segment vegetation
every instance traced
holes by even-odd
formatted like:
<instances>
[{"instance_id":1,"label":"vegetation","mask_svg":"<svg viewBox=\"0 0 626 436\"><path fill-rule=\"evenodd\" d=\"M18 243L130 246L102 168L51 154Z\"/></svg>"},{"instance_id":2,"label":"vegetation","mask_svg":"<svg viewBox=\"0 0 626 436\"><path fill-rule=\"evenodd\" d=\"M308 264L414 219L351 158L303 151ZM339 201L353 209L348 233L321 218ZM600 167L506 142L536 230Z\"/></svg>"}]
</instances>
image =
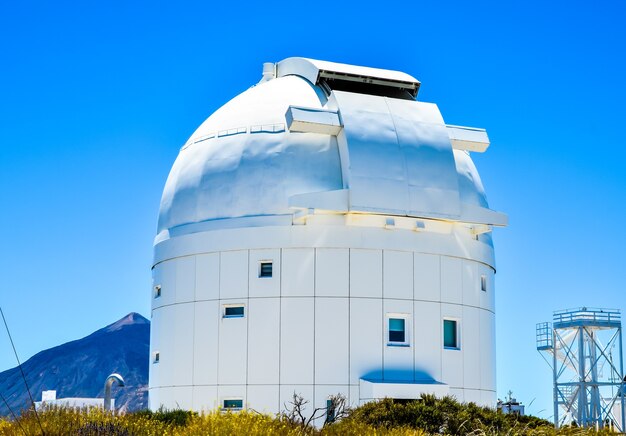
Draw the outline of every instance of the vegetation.
<instances>
[{"instance_id":1,"label":"vegetation","mask_svg":"<svg viewBox=\"0 0 626 436\"><path fill-rule=\"evenodd\" d=\"M287 405L289 411L275 417L251 411L234 412L216 411L204 414L180 410L151 412L147 411L116 415L96 409L78 411L60 408L51 408L39 413L39 420L46 435L75 435L84 436L107 435L119 436L134 435L142 436L161 435L285 435L337 436L341 435L422 436L445 434L450 435L573 435L612 434L608 431L598 433L573 427L555 430L549 422L532 416L521 417L506 414L472 404L461 404L449 397L441 399L426 395L416 401L396 401L389 399L370 403L352 410L344 409L345 398L340 396L333 397L334 415L328 418L321 409L311 410L307 415L306 408L307 402L296 394L292 400ZM42 434L35 413L25 411L17 421L0 419L0 435L37 435Z\"/></svg>"}]
</instances>

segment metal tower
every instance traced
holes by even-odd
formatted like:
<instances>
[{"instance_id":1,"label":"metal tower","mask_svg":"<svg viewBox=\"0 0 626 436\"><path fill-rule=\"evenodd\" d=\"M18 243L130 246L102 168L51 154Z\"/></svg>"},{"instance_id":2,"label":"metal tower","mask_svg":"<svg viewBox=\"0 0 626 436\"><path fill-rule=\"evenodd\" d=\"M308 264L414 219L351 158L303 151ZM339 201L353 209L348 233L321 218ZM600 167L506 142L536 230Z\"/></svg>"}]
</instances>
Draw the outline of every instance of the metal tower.
<instances>
[{"instance_id":1,"label":"metal tower","mask_svg":"<svg viewBox=\"0 0 626 436\"><path fill-rule=\"evenodd\" d=\"M554 423L557 428L563 424L575 421L579 426L600 428L609 427L624 433L626 392L622 354L622 338L620 310L588 308L583 307L554 312L553 322L536 324L537 351L547 353L552 358L547 358L541 353L553 371L554 395Z\"/></svg>"}]
</instances>

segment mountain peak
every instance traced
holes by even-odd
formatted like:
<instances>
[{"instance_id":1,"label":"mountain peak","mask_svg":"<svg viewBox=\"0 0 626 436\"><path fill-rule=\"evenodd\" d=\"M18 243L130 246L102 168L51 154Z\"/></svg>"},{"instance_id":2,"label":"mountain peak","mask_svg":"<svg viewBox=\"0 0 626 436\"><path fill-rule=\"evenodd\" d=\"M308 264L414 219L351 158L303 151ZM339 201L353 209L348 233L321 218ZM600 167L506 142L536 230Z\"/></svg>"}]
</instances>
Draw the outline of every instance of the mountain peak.
<instances>
[{"instance_id":1,"label":"mountain peak","mask_svg":"<svg viewBox=\"0 0 626 436\"><path fill-rule=\"evenodd\" d=\"M126 326L132 325L136 325L149 324L149 320L139 314L135 312L131 312L117 321L109 325L103 329L106 332L113 332L121 329Z\"/></svg>"}]
</instances>

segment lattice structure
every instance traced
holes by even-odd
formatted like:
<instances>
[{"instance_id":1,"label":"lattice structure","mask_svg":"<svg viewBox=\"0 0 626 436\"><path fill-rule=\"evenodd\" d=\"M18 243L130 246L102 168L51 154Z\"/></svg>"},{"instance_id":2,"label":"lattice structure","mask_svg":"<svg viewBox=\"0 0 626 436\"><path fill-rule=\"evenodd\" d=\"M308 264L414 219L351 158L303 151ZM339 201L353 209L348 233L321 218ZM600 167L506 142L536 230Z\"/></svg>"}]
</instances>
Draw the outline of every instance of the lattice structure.
<instances>
[{"instance_id":1,"label":"lattice structure","mask_svg":"<svg viewBox=\"0 0 626 436\"><path fill-rule=\"evenodd\" d=\"M572 309L554 312L553 323L538 323L536 329L538 351L549 354L550 358L544 358L553 369L554 395L554 424L558 427L571 422L583 427L603 428L608 427L624 433L626 390L622 354L622 339L620 310L584 308Z\"/></svg>"}]
</instances>

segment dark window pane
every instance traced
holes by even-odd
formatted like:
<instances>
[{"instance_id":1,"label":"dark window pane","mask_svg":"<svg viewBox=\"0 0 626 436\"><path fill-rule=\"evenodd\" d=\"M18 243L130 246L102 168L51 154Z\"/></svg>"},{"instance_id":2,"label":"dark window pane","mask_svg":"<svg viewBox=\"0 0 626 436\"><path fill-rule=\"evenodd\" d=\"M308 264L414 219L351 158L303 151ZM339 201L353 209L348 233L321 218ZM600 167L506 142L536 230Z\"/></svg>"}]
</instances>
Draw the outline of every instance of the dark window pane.
<instances>
[{"instance_id":1,"label":"dark window pane","mask_svg":"<svg viewBox=\"0 0 626 436\"><path fill-rule=\"evenodd\" d=\"M403 331L391 331L390 329L389 334L389 342L405 342L405 332Z\"/></svg>"},{"instance_id":2,"label":"dark window pane","mask_svg":"<svg viewBox=\"0 0 626 436\"><path fill-rule=\"evenodd\" d=\"M444 320L444 347L451 348L458 348L457 341L457 322L452 320Z\"/></svg>"},{"instance_id":3,"label":"dark window pane","mask_svg":"<svg viewBox=\"0 0 626 436\"><path fill-rule=\"evenodd\" d=\"M272 277L273 271L273 266L272 262L263 262L261 263L260 272L260 277Z\"/></svg>"},{"instance_id":4,"label":"dark window pane","mask_svg":"<svg viewBox=\"0 0 626 436\"><path fill-rule=\"evenodd\" d=\"M224 400L223 405L224 409L241 409L243 406L243 400L239 399L233 399L229 400Z\"/></svg>"},{"instance_id":5,"label":"dark window pane","mask_svg":"<svg viewBox=\"0 0 626 436\"><path fill-rule=\"evenodd\" d=\"M242 306L234 306L232 307L225 307L224 317L243 317L244 315L244 307Z\"/></svg>"}]
</instances>

